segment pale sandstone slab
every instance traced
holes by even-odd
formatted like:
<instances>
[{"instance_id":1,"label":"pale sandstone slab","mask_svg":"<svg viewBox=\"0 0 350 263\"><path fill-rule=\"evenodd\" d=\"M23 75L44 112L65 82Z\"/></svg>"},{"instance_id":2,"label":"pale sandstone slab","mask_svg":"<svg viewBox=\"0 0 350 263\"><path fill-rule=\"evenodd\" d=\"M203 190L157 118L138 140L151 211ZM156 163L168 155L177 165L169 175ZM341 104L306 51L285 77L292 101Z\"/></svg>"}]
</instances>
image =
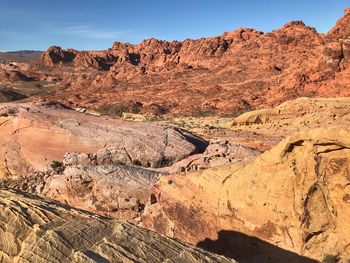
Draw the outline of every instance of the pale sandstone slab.
<instances>
[{"instance_id":1,"label":"pale sandstone slab","mask_svg":"<svg viewBox=\"0 0 350 263\"><path fill-rule=\"evenodd\" d=\"M0 189L0 261L4 263L23 262L49 263L92 262L114 262L187 262L191 263L198 262L234 262L234 261L202 250L125 222L112 220L62 205L49 199L43 199L33 195Z\"/></svg>"}]
</instances>

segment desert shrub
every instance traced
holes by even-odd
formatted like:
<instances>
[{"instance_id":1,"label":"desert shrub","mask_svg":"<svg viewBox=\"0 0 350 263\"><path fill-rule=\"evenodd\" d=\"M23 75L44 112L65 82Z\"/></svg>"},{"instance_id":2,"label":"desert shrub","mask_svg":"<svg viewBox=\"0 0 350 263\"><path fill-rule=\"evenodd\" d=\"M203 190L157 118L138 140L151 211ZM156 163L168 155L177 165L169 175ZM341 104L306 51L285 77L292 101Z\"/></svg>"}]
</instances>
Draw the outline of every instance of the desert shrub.
<instances>
[{"instance_id":1,"label":"desert shrub","mask_svg":"<svg viewBox=\"0 0 350 263\"><path fill-rule=\"evenodd\" d=\"M215 110L205 109L197 108L193 108L191 112L191 116L196 117L205 117L214 116L215 114Z\"/></svg>"},{"instance_id":2,"label":"desert shrub","mask_svg":"<svg viewBox=\"0 0 350 263\"><path fill-rule=\"evenodd\" d=\"M337 263L339 259L337 255L327 254L326 254L323 259L322 262L325 263Z\"/></svg>"},{"instance_id":3,"label":"desert shrub","mask_svg":"<svg viewBox=\"0 0 350 263\"><path fill-rule=\"evenodd\" d=\"M113 116L121 116L123 112L127 112L127 107L115 104L104 104L98 108L98 111L105 114Z\"/></svg>"},{"instance_id":4,"label":"desert shrub","mask_svg":"<svg viewBox=\"0 0 350 263\"><path fill-rule=\"evenodd\" d=\"M165 105L156 103L151 103L153 104L148 105L146 109L145 107L143 110L144 113L147 113L156 116L160 116L169 113L170 109L169 105Z\"/></svg>"},{"instance_id":5,"label":"desert shrub","mask_svg":"<svg viewBox=\"0 0 350 263\"><path fill-rule=\"evenodd\" d=\"M136 114L140 112L142 108L143 104L139 102L131 102L127 104L105 104L99 107L98 110L100 112L108 115L115 116L122 116L122 113L127 112Z\"/></svg>"},{"instance_id":6,"label":"desert shrub","mask_svg":"<svg viewBox=\"0 0 350 263\"><path fill-rule=\"evenodd\" d=\"M55 160L53 160L50 165L52 169L57 169L63 167L63 163Z\"/></svg>"}]
</instances>

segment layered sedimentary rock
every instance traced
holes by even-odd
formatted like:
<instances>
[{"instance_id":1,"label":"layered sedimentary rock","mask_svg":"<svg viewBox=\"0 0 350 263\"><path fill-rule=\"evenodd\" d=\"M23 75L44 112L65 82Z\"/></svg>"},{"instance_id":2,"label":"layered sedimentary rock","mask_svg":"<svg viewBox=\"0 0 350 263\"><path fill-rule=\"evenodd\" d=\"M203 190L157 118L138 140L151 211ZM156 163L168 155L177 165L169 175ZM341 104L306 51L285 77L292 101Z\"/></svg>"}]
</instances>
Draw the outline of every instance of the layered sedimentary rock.
<instances>
[{"instance_id":1,"label":"layered sedimentary rock","mask_svg":"<svg viewBox=\"0 0 350 263\"><path fill-rule=\"evenodd\" d=\"M213 140L213 144L212 142L203 153L199 154L192 155L172 165L172 166L161 169L162 170L170 173L183 172L188 172L198 170L203 170L209 168L237 162L247 161L255 158L261 153L254 149L249 148L237 143L230 142L224 139L220 140Z\"/></svg>"},{"instance_id":2,"label":"layered sedimentary rock","mask_svg":"<svg viewBox=\"0 0 350 263\"><path fill-rule=\"evenodd\" d=\"M85 166L68 166L61 174L53 175L44 180L42 188L39 193L72 206L117 219L138 220L145 206L149 199L149 192L153 183L160 177L160 173L146 170L141 168L131 167L120 165L107 165Z\"/></svg>"},{"instance_id":3,"label":"layered sedimentary rock","mask_svg":"<svg viewBox=\"0 0 350 263\"><path fill-rule=\"evenodd\" d=\"M350 256L350 225L348 220L350 208L350 180L349 176L350 154L350 129L341 127L313 129L297 133L284 140L272 149L266 152L253 161L204 170L186 175L177 175L161 177L155 185L143 217L144 225L161 233L187 241L240 260L249 258L253 262L264 262L293 260L293 262L312 262L312 259L322 259L325 254L339 254L344 260ZM236 246L238 250L231 249Z\"/></svg>"},{"instance_id":4,"label":"layered sedimentary rock","mask_svg":"<svg viewBox=\"0 0 350 263\"><path fill-rule=\"evenodd\" d=\"M53 161L62 161L67 152L65 160L71 164L82 162L91 162L91 164L110 164L117 163L148 167L160 167L168 165L187 157L192 154L204 151L207 145L206 141L185 131L169 127L150 123L130 122L104 117L96 117L83 114L67 109L62 105L49 102L35 104L0 104L0 176L13 178L22 177L37 171L45 171Z\"/></svg>"},{"instance_id":5,"label":"layered sedimentary rock","mask_svg":"<svg viewBox=\"0 0 350 263\"><path fill-rule=\"evenodd\" d=\"M348 124L350 121L350 97L324 98L319 98L315 99L303 97L285 102L276 107L252 111L243 114L237 117L233 121L233 126L235 127L254 126L252 125L260 126L266 129L273 129L273 125L278 126L288 126L292 128L290 132L294 132L296 128L313 128L319 126L333 124Z\"/></svg>"},{"instance_id":6,"label":"layered sedimentary rock","mask_svg":"<svg viewBox=\"0 0 350 263\"><path fill-rule=\"evenodd\" d=\"M115 218L138 221L146 203L149 199L149 191L152 184L161 174L147 169L168 166L189 156L204 151L208 143L204 140L186 131L159 124L123 121L102 116L98 117L84 114L68 109L62 104L51 102L39 102L41 103L4 104L0 105L0 174L1 184L10 186L14 188L51 197L64 203L93 212Z\"/></svg>"},{"instance_id":7,"label":"layered sedimentary rock","mask_svg":"<svg viewBox=\"0 0 350 263\"><path fill-rule=\"evenodd\" d=\"M233 262L232 261L180 242L143 229L129 223L115 221L78 210L47 199L42 199L36 196L0 189L0 261L4 263L21 262L48 262L52 263L57 262L63 263L68 262L166 262Z\"/></svg>"},{"instance_id":8,"label":"layered sedimentary rock","mask_svg":"<svg viewBox=\"0 0 350 263\"><path fill-rule=\"evenodd\" d=\"M254 157L252 149L263 152L278 144L281 140L294 133L304 129L327 127L338 125L350 125L350 97L324 98L311 98L303 97L287 101L275 107L249 111L236 117L222 117L218 116L196 117L182 117L170 118L164 122L170 125L175 125L184 129L192 132L208 139L210 145L203 154L192 156L186 158L189 162L192 160L201 167L206 166L206 164L215 165L223 157L227 160L240 161ZM208 157L204 163L199 159ZM184 160L179 162L185 165L187 161Z\"/></svg>"},{"instance_id":9,"label":"layered sedimentary rock","mask_svg":"<svg viewBox=\"0 0 350 263\"><path fill-rule=\"evenodd\" d=\"M301 96L346 96L350 95L349 86L349 12L347 9L345 15L327 35L319 33L313 28L306 26L301 20L288 23L280 29L265 33L253 29L241 28L232 32L228 32L216 37L170 42L153 39L145 40L136 45L116 42L110 49L102 51L91 51L63 50L59 47L51 47L43 55L39 62L23 73L44 81L55 79L53 91L49 96L64 102L102 110L112 114L127 112L158 115L195 115L234 114L252 109L279 104L283 101Z\"/></svg>"}]
</instances>

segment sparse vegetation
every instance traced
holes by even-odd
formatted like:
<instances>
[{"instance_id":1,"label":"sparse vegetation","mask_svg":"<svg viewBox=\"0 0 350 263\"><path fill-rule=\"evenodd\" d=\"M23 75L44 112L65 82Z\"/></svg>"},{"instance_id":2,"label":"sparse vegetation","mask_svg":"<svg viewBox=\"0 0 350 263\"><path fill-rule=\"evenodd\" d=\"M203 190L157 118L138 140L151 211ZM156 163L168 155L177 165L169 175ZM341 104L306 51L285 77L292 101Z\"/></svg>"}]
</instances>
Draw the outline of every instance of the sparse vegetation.
<instances>
[{"instance_id":1,"label":"sparse vegetation","mask_svg":"<svg viewBox=\"0 0 350 263\"><path fill-rule=\"evenodd\" d=\"M215 116L215 112L213 108L213 110L208 109L194 108L193 110L192 108L191 116L194 117L204 117Z\"/></svg>"},{"instance_id":2,"label":"sparse vegetation","mask_svg":"<svg viewBox=\"0 0 350 263\"><path fill-rule=\"evenodd\" d=\"M53 169L55 170L63 167L63 163L59 161L55 160L53 160L50 165L52 169Z\"/></svg>"},{"instance_id":3,"label":"sparse vegetation","mask_svg":"<svg viewBox=\"0 0 350 263\"><path fill-rule=\"evenodd\" d=\"M110 104L105 104L99 107L98 110L100 112L108 115L115 116L121 116L123 112L128 112L137 114L138 113L139 113L143 105L141 103L137 102L133 103L130 103L130 105Z\"/></svg>"},{"instance_id":4,"label":"sparse vegetation","mask_svg":"<svg viewBox=\"0 0 350 263\"><path fill-rule=\"evenodd\" d=\"M323 259L322 262L323 263L337 263L339 261L339 257L337 255L327 254L326 254Z\"/></svg>"}]
</instances>

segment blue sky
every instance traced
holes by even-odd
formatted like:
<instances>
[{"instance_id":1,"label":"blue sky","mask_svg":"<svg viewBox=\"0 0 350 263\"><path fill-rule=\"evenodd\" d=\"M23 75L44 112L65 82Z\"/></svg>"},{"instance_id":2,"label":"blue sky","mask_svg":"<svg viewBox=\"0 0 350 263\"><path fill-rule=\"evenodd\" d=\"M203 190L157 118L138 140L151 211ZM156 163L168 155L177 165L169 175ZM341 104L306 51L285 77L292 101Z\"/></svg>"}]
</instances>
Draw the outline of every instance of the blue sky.
<instances>
[{"instance_id":1,"label":"blue sky","mask_svg":"<svg viewBox=\"0 0 350 263\"><path fill-rule=\"evenodd\" d=\"M29 49L34 50L45 50L52 45L59 45L65 48L83 49L87 50L98 49L105 49L111 46L114 41L137 43L143 39L153 37L168 40L182 40L188 38L197 38L218 35L226 31L232 31L240 27L251 27L267 32L280 27L287 22L293 20L303 20L306 24L314 27L321 32L327 32L343 14L343 9L350 6L350 0L242 0L149 0L126 1L116 0L97 1L86 0L0 0L0 51Z\"/></svg>"}]
</instances>

